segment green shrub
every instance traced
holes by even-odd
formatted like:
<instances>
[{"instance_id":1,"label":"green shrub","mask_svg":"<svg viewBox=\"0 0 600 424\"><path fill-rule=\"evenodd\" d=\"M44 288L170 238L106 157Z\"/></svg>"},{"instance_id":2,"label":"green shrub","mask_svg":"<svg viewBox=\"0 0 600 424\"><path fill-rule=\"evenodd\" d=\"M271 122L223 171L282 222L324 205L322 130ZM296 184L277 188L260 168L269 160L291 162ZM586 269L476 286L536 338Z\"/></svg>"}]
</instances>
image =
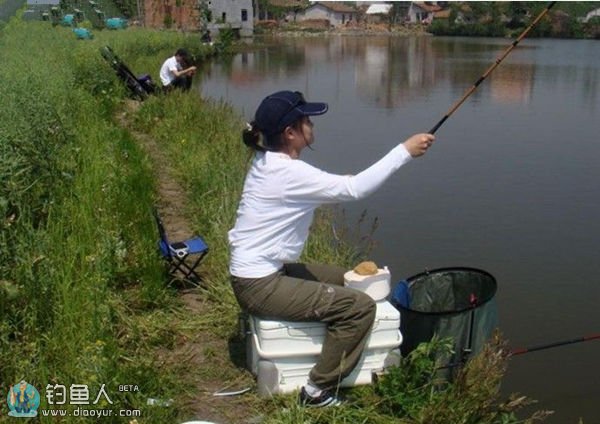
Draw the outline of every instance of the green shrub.
<instances>
[{"instance_id":1,"label":"green shrub","mask_svg":"<svg viewBox=\"0 0 600 424\"><path fill-rule=\"evenodd\" d=\"M215 47L218 54L222 54L226 53L230 50L233 43L236 38L237 38L234 29L231 28L231 26L220 28L217 42L215 43Z\"/></svg>"},{"instance_id":2,"label":"green shrub","mask_svg":"<svg viewBox=\"0 0 600 424\"><path fill-rule=\"evenodd\" d=\"M448 357L452 352L452 341L434 339L431 343L421 344L406 357L402 359L400 365L392 368L380 381L376 389L377 393L382 397L382 409L391 416L417 418L424 405L438 401L444 389L447 389L449 383L438 373L438 367L445 365L439 362L438 357Z\"/></svg>"},{"instance_id":3,"label":"green shrub","mask_svg":"<svg viewBox=\"0 0 600 424\"><path fill-rule=\"evenodd\" d=\"M498 333L485 347L482 352L464 365L458 364L449 378L443 359L451 354L452 340L433 339L430 343L420 345L406 357L402 359L400 365L391 369L377 384L376 391L381 398L381 407L384 413L403 419L408 423L431 424L464 423L491 424L531 423L537 421L542 421L552 412L548 411L537 411L525 419L517 417L516 412L533 402L523 396L511 395L505 402L500 399L500 384L507 367L507 346Z\"/></svg>"},{"instance_id":4,"label":"green shrub","mask_svg":"<svg viewBox=\"0 0 600 424\"><path fill-rule=\"evenodd\" d=\"M435 35L443 36L444 35L449 35L451 34L450 25L448 21L449 20L434 20L428 28L427 31Z\"/></svg>"},{"instance_id":5,"label":"green shrub","mask_svg":"<svg viewBox=\"0 0 600 424\"><path fill-rule=\"evenodd\" d=\"M163 24L167 29L171 28L174 22L172 15L168 14L165 14L165 16L163 20Z\"/></svg>"}]
</instances>

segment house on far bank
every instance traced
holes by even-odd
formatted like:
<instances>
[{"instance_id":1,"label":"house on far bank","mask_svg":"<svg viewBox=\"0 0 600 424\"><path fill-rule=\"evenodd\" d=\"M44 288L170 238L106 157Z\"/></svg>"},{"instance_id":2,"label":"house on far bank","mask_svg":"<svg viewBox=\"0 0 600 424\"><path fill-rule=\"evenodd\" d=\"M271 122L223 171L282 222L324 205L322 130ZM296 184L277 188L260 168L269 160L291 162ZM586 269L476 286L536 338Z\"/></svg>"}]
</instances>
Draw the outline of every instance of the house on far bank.
<instances>
[{"instance_id":1,"label":"house on far bank","mask_svg":"<svg viewBox=\"0 0 600 424\"><path fill-rule=\"evenodd\" d=\"M339 2L328 1L330 2L319 2L313 3L309 6L296 14L296 21L315 20L328 20L331 26L337 27L348 24L350 22L356 22L358 13L358 11L355 7Z\"/></svg>"},{"instance_id":2,"label":"house on far bank","mask_svg":"<svg viewBox=\"0 0 600 424\"><path fill-rule=\"evenodd\" d=\"M218 33L222 28L231 28L238 32L240 36L249 36L253 35L254 21L254 17L252 0L209 0L208 3L209 14L212 19L207 24L208 29L214 34Z\"/></svg>"},{"instance_id":3,"label":"house on far bank","mask_svg":"<svg viewBox=\"0 0 600 424\"><path fill-rule=\"evenodd\" d=\"M587 14L584 18L580 19L581 22L585 23L589 22L589 20L595 17L600 17L600 8L598 8L593 10L592 10L589 12Z\"/></svg>"},{"instance_id":4,"label":"house on far bank","mask_svg":"<svg viewBox=\"0 0 600 424\"><path fill-rule=\"evenodd\" d=\"M379 23L389 22L389 15L392 8L392 4L380 3L374 3L369 5L365 12L367 24L368 23L376 24Z\"/></svg>"},{"instance_id":5,"label":"house on far bank","mask_svg":"<svg viewBox=\"0 0 600 424\"><path fill-rule=\"evenodd\" d=\"M433 21L435 13L439 13L444 9L442 6L428 2L411 2L408 12L407 21L411 23L420 23L429 24Z\"/></svg>"},{"instance_id":6,"label":"house on far bank","mask_svg":"<svg viewBox=\"0 0 600 424\"><path fill-rule=\"evenodd\" d=\"M186 31L196 31L200 30L201 23L199 9L199 2L206 8L206 27L215 37L222 28L230 28L241 36L252 36L254 27L254 18L252 0L195 0L145 0L143 21L145 26L152 28L171 28Z\"/></svg>"}]
</instances>

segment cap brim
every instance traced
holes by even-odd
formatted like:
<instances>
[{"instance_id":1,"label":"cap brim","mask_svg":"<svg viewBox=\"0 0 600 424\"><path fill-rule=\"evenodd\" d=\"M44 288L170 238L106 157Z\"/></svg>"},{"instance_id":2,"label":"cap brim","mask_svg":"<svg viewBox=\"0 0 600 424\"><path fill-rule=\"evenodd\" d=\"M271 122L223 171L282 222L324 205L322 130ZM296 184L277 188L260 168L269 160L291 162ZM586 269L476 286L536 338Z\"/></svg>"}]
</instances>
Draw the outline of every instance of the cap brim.
<instances>
[{"instance_id":1,"label":"cap brim","mask_svg":"<svg viewBox=\"0 0 600 424\"><path fill-rule=\"evenodd\" d=\"M305 103L300 105L296 107L306 116L310 116L321 115L328 111L328 104L324 103L312 102L310 103Z\"/></svg>"}]
</instances>

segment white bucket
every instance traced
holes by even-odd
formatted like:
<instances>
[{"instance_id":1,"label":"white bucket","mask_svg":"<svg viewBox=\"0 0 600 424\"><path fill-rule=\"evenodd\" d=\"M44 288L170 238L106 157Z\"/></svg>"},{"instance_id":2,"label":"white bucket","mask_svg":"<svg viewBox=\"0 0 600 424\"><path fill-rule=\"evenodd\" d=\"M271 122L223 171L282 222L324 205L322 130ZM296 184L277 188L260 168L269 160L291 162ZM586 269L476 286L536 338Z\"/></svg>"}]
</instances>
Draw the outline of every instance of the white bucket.
<instances>
[{"instance_id":1,"label":"white bucket","mask_svg":"<svg viewBox=\"0 0 600 424\"><path fill-rule=\"evenodd\" d=\"M344 276L345 286L351 288L364 292L376 301L379 301L384 299L390 294L391 278L390 272L386 266L382 269L378 269L377 273L373 275L362 275L358 274L352 270L345 273Z\"/></svg>"}]
</instances>

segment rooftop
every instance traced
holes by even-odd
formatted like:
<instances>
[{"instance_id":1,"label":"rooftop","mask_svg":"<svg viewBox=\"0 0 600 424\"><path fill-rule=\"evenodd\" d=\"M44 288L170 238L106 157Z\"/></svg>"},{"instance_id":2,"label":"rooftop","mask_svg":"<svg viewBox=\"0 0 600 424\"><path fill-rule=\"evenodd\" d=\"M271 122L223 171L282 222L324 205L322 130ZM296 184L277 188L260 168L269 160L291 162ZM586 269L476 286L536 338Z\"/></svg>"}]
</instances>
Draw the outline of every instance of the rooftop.
<instances>
[{"instance_id":1,"label":"rooftop","mask_svg":"<svg viewBox=\"0 0 600 424\"><path fill-rule=\"evenodd\" d=\"M388 14L392 6L391 4L377 3L373 4L371 4L366 11L366 14Z\"/></svg>"},{"instance_id":2,"label":"rooftop","mask_svg":"<svg viewBox=\"0 0 600 424\"><path fill-rule=\"evenodd\" d=\"M429 4L425 2L414 2L413 4L424 10L428 12L437 12L443 9L442 6Z\"/></svg>"}]
</instances>

